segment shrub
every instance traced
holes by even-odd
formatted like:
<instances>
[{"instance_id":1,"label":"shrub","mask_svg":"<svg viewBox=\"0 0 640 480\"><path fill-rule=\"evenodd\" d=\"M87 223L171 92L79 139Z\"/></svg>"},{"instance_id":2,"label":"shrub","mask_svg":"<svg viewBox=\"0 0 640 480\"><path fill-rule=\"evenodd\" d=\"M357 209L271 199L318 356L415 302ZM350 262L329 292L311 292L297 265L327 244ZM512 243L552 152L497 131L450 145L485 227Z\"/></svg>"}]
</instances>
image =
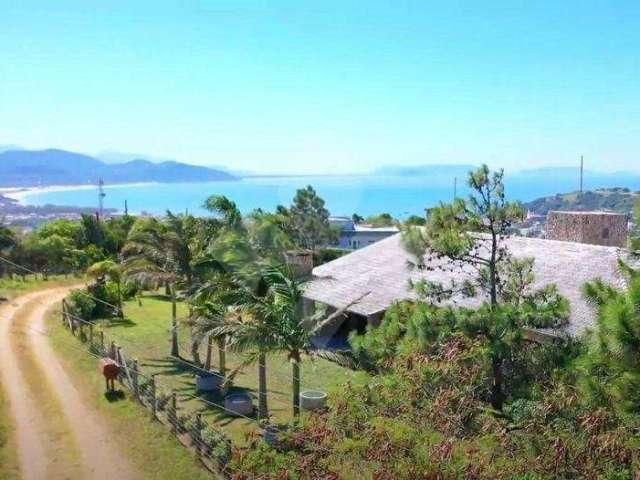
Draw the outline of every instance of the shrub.
<instances>
[{"instance_id":1,"label":"shrub","mask_svg":"<svg viewBox=\"0 0 640 480\"><path fill-rule=\"evenodd\" d=\"M69 313L77 317L87 320L93 319L97 303L82 290L76 290L71 290L71 292L67 298L68 302Z\"/></svg>"},{"instance_id":2,"label":"shrub","mask_svg":"<svg viewBox=\"0 0 640 480\"><path fill-rule=\"evenodd\" d=\"M231 441L222 433L215 429L207 425L201 432L201 440L207 450L207 454L221 465L227 464L231 458L232 451L233 449Z\"/></svg>"}]
</instances>

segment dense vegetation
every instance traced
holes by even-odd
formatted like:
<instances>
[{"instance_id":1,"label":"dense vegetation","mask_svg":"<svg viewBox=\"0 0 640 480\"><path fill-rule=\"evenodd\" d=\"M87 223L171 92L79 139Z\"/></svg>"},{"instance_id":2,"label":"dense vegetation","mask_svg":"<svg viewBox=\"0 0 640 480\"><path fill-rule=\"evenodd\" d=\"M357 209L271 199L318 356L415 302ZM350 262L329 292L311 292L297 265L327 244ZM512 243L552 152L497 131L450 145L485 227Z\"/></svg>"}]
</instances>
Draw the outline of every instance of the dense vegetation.
<instances>
[{"instance_id":1,"label":"dense vegetation","mask_svg":"<svg viewBox=\"0 0 640 480\"><path fill-rule=\"evenodd\" d=\"M569 306L552 284L533 291L532 259L514 259L500 242L511 223L522 215L521 207L505 201L501 172L493 175L484 167L470 176L469 185L476 193L468 202L458 199L452 204L443 204L432 211L426 229L409 229L405 234L406 248L415 255L414 268L425 268L427 257L447 258L451 265L467 264L476 267L478 278L449 285L422 282L414 285L424 300L399 303L389 310L380 326L350 337L356 362L375 374L366 385L347 385L327 412L306 416L303 422L283 435L277 450L261 443L237 456L232 465L248 477L271 478L633 478L637 475L640 442L635 433L640 425L638 399L640 347L640 273L620 263L629 280L629 289L624 292L597 280L585 286L585 293L599 309L598 328L581 339L563 338L544 344L525 340L526 327L555 327L566 321ZM481 295L487 301L477 310L438 306L439 301L456 295Z\"/></svg>"},{"instance_id":2,"label":"dense vegetation","mask_svg":"<svg viewBox=\"0 0 640 480\"><path fill-rule=\"evenodd\" d=\"M640 192L633 192L627 188L609 188L592 191L587 191L583 193L575 192L568 194L557 194L553 196L545 197L534 200L526 204L526 208L537 214L545 215L552 210L580 210L584 211L599 210L611 210L623 213L628 213L632 212L634 205L638 200Z\"/></svg>"},{"instance_id":3,"label":"dense vegetation","mask_svg":"<svg viewBox=\"0 0 640 480\"><path fill-rule=\"evenodd\" d=\"M543 344L526 340L530 328L559 328L569 319L569 305L553 284L534 289L533 259L513 258L503 241L513 223L523 218L523 206L506 200L502 174L483 167L470 174L468 183L473 195L432 209L428 219L413 219L403 227L403 243L413 257L412 269L431 268L430 260L439 259L444 268L471 267L478 275L446 285L423 281L412 284L421 300L394 304L379 326L349 337L352 348L349 357L319 350L311 342L316 330L342 317L343 310L331 315L303 308L301 279L285 263L289 250L313 249L315 256L334 236L323 200L309 187L298 192L291 206L242 216L233 201L214 195L204 203L212 216L202 218L168 213L164 218L135 218L127 216L103 222L89 215L78 222L59 220L23 236L0 228L0 250L11 260L43 273L87 273L96 279L87 292L72 293L70 308L85 319L123 316L122 302L144 290L165 289L173 303L170 354L209 369L213 352L217 349L219 371L230 384L243 368L257 366L258 418L265 427L269 422L268 357L285 355L291 364L292 422L274 446L258 439L224 459L236 478L610 478L632 478L639 472L640 380L640 273L621 261L620 268L628 278L626 290L594 279L583 290L599 313L597 328L582 338L563 338ZM323 356L373 374L365 384L345 384L325 411L302 415L299 408L300 366L310 356ZM185 352L178 337L177 300L187 303L190 350ZM459 296L479 297L480 305L476 310L441 305ZM227 368L226 353L242 356L242 362ZM17 267L7 266L9 275L19 273Z\"/></svg>"}]
</instances>

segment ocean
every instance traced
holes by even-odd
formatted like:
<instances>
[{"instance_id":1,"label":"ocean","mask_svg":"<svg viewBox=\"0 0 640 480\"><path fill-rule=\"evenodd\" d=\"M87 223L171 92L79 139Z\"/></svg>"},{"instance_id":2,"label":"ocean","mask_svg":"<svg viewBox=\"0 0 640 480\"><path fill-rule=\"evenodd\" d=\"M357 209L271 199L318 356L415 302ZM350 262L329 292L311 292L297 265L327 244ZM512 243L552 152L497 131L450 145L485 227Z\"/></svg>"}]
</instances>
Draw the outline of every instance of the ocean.
<instances>
[{"instance_id":1,"label":"ocean","mask_svg":"<svg viewBox=\"0 0 640 480\"><path fill-rule=\"evenodd\" d=\"M365 216L386 212L401 220L412 214L423 215L424 209L435 205L440 201L449 201L453 198L454 184L452 177L428 176L292 176L251 178L230 182L119 185L105 186L105 207L123 210L126 199L130 213L146 213L159 214L169 210L177 213L188 212L199 215L207 214L202 205L207 197L214 194L225 195L236 203L244 214L257 208L272 210L278 205L290 205L297 189L311 184L325 201L327 207L333 215L349 215L356 213ZM578 180L574 175L539 173L535 175L519 175L506 178L506 194L509 200L529 201L539 197L574 191L578 188ZM86 186L73 188L34 190L20 195L21 202L38 205L49 204L83 206L95 206L98 202L97 187ZM624 187L640 191L640 177L626 174L614 175L610 174L596 175L590 174L585 180L585 189L605 187ZM459 178L457 190L459 196L468 195L468 190L463 180Z\"/></svg>"}]
</instances>

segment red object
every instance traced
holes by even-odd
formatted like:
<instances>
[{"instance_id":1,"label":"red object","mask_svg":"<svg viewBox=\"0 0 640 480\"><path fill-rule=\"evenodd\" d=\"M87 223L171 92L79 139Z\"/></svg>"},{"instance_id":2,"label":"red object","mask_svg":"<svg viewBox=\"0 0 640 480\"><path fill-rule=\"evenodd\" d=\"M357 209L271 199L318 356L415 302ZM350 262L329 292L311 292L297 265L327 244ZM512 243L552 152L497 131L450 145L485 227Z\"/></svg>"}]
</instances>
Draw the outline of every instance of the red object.
<instances>
[{"instance_id":1,"label":"red object","mask_svg":"<svg viewBox=\"0 0 640 480\"><path fill-rule=\"evenodd\" d=\"M120 372L120 368L116 362L110 358L102 358L99 362L99 368L102 373L107 380L115 380Z\"/></svg>"}]
</instances>

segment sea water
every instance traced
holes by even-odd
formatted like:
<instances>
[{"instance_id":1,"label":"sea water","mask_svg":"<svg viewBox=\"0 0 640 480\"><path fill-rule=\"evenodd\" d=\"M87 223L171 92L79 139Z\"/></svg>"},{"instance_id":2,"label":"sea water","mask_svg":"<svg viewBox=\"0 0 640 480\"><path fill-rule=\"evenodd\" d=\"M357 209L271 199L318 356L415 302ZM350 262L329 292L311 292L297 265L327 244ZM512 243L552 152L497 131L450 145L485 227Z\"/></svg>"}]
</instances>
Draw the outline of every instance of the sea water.
<instances>
[{"instance_id":1,"label":"sea water","mask_svg":"<svg viewBox=\"0 0 640 480\"><path fill-rule=\"evenodd\" d=\"M425 209L434 206L440 201L450 201L454 194L454 181L451 177L395 176L303 176L246 178L236 181L197 183L147 184L129 185L106 185L104 207L123 211L126 199L130 213L142 213L160 214L168 210L178 213L206 214L203 202L209 195L225 195L236 203L244 214L254 209L273 210L278 205L290 205L297 189L311 184L326 202L327 207L333 215L349 215L356 213L365 216L386 212L401 219L413 214L422 215ZM506 178L506 196L511 200L529 201L539 197L578 190L578 182L575 176L555 175L520 176ZM22 202L38 205L50 204L88 207L96 206L98 202L97 187L79 187L53 191L35 191L22 195ZM627 175L590 176L585 182L585 188L614 187L625 187L640 191L640 177ZM457 181L457 195L466 196L469 192L463 178Z\"/></svg>"}]
</instances>

